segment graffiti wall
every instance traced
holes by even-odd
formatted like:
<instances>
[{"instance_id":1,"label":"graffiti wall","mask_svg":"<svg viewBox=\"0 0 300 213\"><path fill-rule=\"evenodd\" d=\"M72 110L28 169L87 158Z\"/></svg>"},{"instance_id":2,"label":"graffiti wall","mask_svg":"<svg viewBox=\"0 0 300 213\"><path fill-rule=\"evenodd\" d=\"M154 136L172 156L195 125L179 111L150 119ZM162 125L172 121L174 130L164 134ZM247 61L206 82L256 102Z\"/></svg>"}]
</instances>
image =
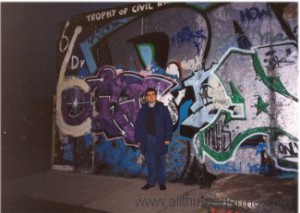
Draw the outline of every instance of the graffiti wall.
<instances>
[{"instance_id":1,"label":"graffiti wall","mask_svg":"<svg viewBox=\"0 0 300 213\"><path fill-rule=\"evenodd\" d=\"M298 19L297 3L161 3L135 3L124 6L77 15L60 24L57 43L58 73L56 108L56 135L53 168L61 168L96 174L104 173L128 176L146 176L147 172L144 158L134 137L136 115L144 102L143 94L148 87L155 87L158 92L158 99L168 107L173 121L173 138L166 156L167 164L167 173L169 180L178 180L195 173L194 164L201 165L197 168L214 175L221 173L240 173L281 177L297 175L298 142L297 135L298 122L297 113L298 43L297 39Z\"/></svg>"}]
</instances>

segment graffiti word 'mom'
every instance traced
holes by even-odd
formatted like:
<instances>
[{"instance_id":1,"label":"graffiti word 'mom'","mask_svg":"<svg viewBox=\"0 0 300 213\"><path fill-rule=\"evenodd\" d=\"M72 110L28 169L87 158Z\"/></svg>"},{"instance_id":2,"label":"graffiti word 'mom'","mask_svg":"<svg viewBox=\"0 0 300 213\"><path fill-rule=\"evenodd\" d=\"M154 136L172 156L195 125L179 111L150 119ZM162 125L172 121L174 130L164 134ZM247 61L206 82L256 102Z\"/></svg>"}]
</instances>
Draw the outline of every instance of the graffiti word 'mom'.
<instances>
[{"instance_id":1,"label":"graffiti word 'mom'","mask_svg":"<svg viewBox=\"0 0 300 213\"><path fill-rule=\"evenodd\" d=\"M257 19L261 19L265 16L273 17L272 16L271 12L267 6L266 10L264 9L260 10L259 8L255 7L253 7L249 8L251 9L247 8L243 11L240 11L240 15L241 19L242 22L249 21L253 21Z\"/></svg>"}]
</instances>

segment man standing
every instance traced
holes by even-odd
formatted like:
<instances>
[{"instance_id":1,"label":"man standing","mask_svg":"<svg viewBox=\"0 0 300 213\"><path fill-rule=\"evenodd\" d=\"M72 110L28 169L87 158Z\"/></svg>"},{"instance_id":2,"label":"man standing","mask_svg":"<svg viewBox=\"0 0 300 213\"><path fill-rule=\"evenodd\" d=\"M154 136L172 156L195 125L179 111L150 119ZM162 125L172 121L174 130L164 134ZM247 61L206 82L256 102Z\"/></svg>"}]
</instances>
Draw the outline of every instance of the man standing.
<instances>
[{"instance_id":1,"label":"man standing","mask_svg":"<svg viewBox=\"0 0 300 213\"><path fill-rule=\"evenodd\" d=\"M155 186L156 182L159 184L160 190L166 190L165 182L166 178L165 171L165 155L168 149L168 145L172 138L172 121L167 107L163 105L163 103L157 101L157 91L153 88L148 88L145 93L147 102L148 103L143 105L138 114L135 123L135 138L139 145L142 153L145 156L148 172L147 184L141 188L145 190Z\"/></svg>"}]
</instances>

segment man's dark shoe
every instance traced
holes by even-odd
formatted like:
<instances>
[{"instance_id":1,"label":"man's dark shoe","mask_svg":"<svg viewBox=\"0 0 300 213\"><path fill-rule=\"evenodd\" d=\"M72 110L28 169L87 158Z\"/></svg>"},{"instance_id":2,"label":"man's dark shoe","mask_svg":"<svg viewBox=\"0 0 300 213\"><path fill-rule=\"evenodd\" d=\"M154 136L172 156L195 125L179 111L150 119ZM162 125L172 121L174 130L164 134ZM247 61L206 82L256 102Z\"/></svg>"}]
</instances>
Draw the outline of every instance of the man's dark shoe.
<instances>
[{"instance_id":1,"label":"man's dark shoe","mask_svg":"<svg viewBox=\"0 0 300 213\"><path fill-rule=\"evenodd\" d=\"M160 188L160 190L166 190L166 186L163 184L159 186Z\"/></svg>"},{"instance_id":2,"label":"man's dark shoe","mask_svg":"<svg viewBox=\"0 0 300 213\"><path fill-rule=\"evenodd\" d=\"M147 183L147 184L142 187L143 190L146 190L152 187L153 187L155 186L151 186L151 185Z\"/></svg>"}]
</instances>

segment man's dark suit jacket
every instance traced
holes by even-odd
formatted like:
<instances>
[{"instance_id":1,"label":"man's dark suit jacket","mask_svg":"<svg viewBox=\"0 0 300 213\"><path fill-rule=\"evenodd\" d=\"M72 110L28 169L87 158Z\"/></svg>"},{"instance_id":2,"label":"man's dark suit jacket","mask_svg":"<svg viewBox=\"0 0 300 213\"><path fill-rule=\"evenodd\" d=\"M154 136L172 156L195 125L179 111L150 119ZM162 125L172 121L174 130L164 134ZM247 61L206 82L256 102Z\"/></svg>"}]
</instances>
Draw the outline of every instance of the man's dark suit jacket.
<instances>
[{"instance_id":1,"label":"man's dark suit jacket","mask_svg":"<svg viewBox=\"0 0 300 213\"><path fill-rule=\"evenodd\" d=\"M171 118L167 107L163 105L163 103L157 101L154 106L154 121L155 125L157 145L158 144L157 150L162 155L167 153L168 148L169 147L163 143L167 140L171 142L172 138L172 131L173 127ZM135 123L135 140L139 143L141 144L140 147L142 154L145 155L146 151L147 132L146 131L147 115L149 108L148 103L143 105L138 114Z\"/></svg>"}]
</instances>

